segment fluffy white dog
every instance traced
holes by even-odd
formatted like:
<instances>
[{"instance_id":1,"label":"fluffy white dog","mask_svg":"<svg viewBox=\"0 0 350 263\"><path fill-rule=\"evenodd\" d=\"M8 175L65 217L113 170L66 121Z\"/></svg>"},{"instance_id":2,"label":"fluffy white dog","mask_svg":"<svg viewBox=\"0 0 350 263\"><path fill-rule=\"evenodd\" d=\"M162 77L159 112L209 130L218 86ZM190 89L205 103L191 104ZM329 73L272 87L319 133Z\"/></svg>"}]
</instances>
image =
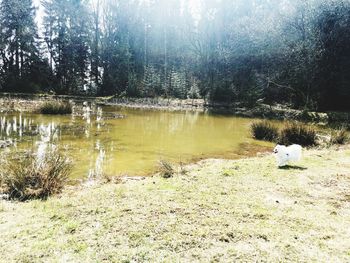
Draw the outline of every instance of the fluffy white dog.
<instances>
[{"instance_id":1,"label":"fluffy white dog","mask_svg":"<svg viewBox=\"0 0 350 263\"><path fill-rule=\"evenodd\" d=\"M295 162L300 161L302 153L302 146L294 144L294 145L289 146L287 147L283 145L278 145L274 148L273 152L275 155L278 167L281 167L286 165L290 162Z\"/></svg>"}]
</instances>

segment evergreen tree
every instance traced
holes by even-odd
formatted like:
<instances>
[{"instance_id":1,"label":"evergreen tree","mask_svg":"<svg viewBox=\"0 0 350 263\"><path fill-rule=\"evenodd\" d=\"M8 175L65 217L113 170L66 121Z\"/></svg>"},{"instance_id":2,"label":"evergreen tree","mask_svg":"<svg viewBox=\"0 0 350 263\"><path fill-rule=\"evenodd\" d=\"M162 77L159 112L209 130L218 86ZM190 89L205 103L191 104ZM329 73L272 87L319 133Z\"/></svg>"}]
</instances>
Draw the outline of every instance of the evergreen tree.
<instances>
[{"instance_id":1,"label":"evergreen tree","mask_svg":"<svg viewBox=\"0 0 350 263\"><path fill-rule=\"evenodd\" d=\"M36 91L35 78L35 70L41 62L38 50L38 40L36 24L34 20L35 16L35 10L32 3L32 0L2 0L0 7L1 49L2 65L1 77L3 82L3 90L8 91L33 92Z\"/></svg>"},{"instance_id":2,"label":"evergreen tree","mask_svg":"<svg viewBox=\"0 0 350 263\"><path fill-rule=\"evenodd\" d=\"M130 25L130 18L132 6L130 3L122 1L115 1L108 6L105 11L104 24L105 32L102 41L102 56L101 54L103 73L102 80L101 95L110 95L114 94L119 95L126 94L127 90L131 87L131 81L133 82L135 77L133 73L133 69L132 67L133 63L132 59L133 55L130 46L130 33L129 29ZM132 81L128 79L132 77Z\"/></svg>"},{"instance_id":3,"label":"evergreen tree","mask_svg":"<svg viewBox=\"0 0 350 263\"><path fill-rule=\"evenodd\" d=\"M42 0L45 11L43 25L44 47L38 39L32 0L0 0L0 90L33 92L54 90L58 94L102 95L192 98L201 97L212 101L251 105L262 100L268 103L287 103L299 108L348 109L349 89L349 50L350 6L347 0L316 0L312 1L292 0L234 0L200 0L196 1L164 0L145 1L141 0Z\"/></svg>"},{"instance_id":4,"label":"evergreen tree","mask_svg":"<svg viewBox=\"0 0 350 263\"><path fill-rule=\"evenodd\" d=\"M142 96L147 97L154 97L158 96L163 93L162 92L162 85L161 78L159 72L157 72L154 66L150 65L146 67L144 77L142 85Z\"/></svg>"},{"instance_id":5,"label":"evergreen tree","mask_svg":"<svg viewBox=\"0 0 350 263\"><path fill-rule=\"evenodd\" d=\"M90 49L89 46L89 36L90 22L87 7L79 0L69 1L71 0L47 0L43 2L45 9L45 15L44 20L45 30L44 34L50 55L50 63L55 72L56 86L57 93L74 94L82 94L86 88L87 80L87 71L89 64Z\"/></svg>"},{"instance_id":6,"label":"evergreen tree","mask_svg":"<svg viewBox=\"0 0 350 263\"><path fill-rule=\"evenodd\" d=\"M90 36L91 42L90 47L91 45L91 58L90 65L91 63L90 78L90 90L95 94L100 93L101 75L100 77L101 55L101 30L100 26L101 22L101 2L102 1L98 0L90 4L93 10L92 13L92 26Z\"/></svg>"}]
</instances>

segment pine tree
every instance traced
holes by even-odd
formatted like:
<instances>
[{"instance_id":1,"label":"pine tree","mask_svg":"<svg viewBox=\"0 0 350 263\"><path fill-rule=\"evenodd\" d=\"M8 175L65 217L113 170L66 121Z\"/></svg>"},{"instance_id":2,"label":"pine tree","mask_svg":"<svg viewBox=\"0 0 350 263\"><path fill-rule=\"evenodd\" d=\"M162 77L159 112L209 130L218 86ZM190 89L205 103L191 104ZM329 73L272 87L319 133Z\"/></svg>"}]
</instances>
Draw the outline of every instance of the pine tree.
<instances>
[{"instance_id":1,"label":"pine tree","mask_svg":"<svg viewBox=\"0 0 350 263\"><path fill-rule=\"evenodd\" d=\"M162 86L160 75L156 70L154 66L150 65L145 68L144 78L143 80L142 95L145 97L155 97L160 95Z\"/></svg>"},{"instance_id":2,"label":"pine tree","mask_svg":"<svg viewBox=\"0 0 350 263\"><path fill-rule=\"evenodd\" d=\"M43 2L45 10L44 24L45 26L45 40L49 50L51 67L55 70L56 84L56 91L60 93L71 94L81 94L86 87L87 81L87 71L89 64L89 28L90 30L88 10L81 0L76 0L72 1L66 0L47 0Z\"/></svg>"},{"instance_id":3,"label":"pine tree","mask_svg":"<svg viewBox=\"0 0 350 263\"><path fill-rule=\"evenodd\" d=\"M102 41L102 50L101 61L103 70L101 91L101 95L118 95L118 96L126 94L130 87L135 81L133 66L133 57L134 55L131 50L130 39L130 18L133 6L132 3L121 1L116 1L109 4L104 14L104 20L105 22L103 26L105 29L104 35Z\"/></svg>"},{"instance_id":4,"label":"pine tree","mask_svg":"<svg viewBox=\"0 0 350 263\"><path fill-rule=\"evenodd\" d=\"M33 82L32 78L35 64L40 63L40 58L37 46L38 44L37 28L34 20L35 16L35 8L33 7L32 0L2 0L0 7L0 15L1 43L2 47L0 52L3 61L2 70L4 89L8 91L16 91L29 92L33 91Z\"/></svg>"},{"instance_id":5,"label":"pine tree","mask_svg":"<svg viewBox=\"0 0 350 263\"><path fill-rule=\"evenodd\" d=\"M95 94L99 93L100 83L101 79L100 72L101 60L100 62L101 52L101 36L102 34L100 26L101 20L101 2L102 1L98 0L91 4L93 9L92 14L92 27L90 37L91 45L90 43L91 49L91 60L90 65L91 63L90 78L90 88Z\"/></svg>"}]
</instances>

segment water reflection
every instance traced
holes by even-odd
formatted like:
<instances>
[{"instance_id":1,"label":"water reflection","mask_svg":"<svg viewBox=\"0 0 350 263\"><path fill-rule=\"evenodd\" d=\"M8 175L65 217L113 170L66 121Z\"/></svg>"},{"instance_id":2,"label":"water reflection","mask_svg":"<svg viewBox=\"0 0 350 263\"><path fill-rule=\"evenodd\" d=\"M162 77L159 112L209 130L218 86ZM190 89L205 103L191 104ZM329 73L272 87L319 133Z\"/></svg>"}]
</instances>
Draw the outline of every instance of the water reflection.
<instances>
[{"instance_id":1,"label":"water reflection","mask_svg":"<svg viewBox=\"0 0 350 263\"><path fill-rule=\"evenodd\" d=\"M58 134L59 134L59 130L57 124L54 122L52 122L46 125L42 124L38 125L38 135L39 133L38 139L36 142L37 149L36 151L37 155L37 159L39 163L40 164L45 158L47 152L48 152L49 148L53 149L56 148L55 142L57 142L59 137Z\"/></svg>"},{"instance_id":2,"label":"water reflection","mask_svg":"<svg viewBox=\"0 0 350 263\"><path fill-rule=\"evenodd\" d=\"M208 157L222 157L235 158L241 153L240 148L242 144L255 145L254 151L257 151L257 145L261 148L268 146L270 148L271 144L253 141L249 135L249 124L255 120L222 116L213 116L195 112L171 112L136 110L110 107L102 107L89 103L80 104L80 112L71 115L53 116L20 113L16 114L0 114L0 141L11 140L15 141L14 145L18 150L34 149L42 161L49 147L57 147L73 160L74 165L73 178L92 178L100 177L104 174L113 175L142 175L153 171L159 159L166 159L176 162ZM127 116L125 119L120 116Z\"/></svg>"},{"instance_id":3,"label":"water reflection","mask_svg":"<svg viewBox=\"0 0 350 263\"><path fill-rule=\"evenodd\" d=\"M33 150L39 162L45 159L45 156L49 150L59 147L66 151L69 156L70 150L69 143L65 144L69 138L75 142L83 133L88 140L93 130L101 130L104 125L103 111L101 107L94 108L91 104L83 103L82 112L81 116L73 114L72 116L57 116L51 117L40 115L29 114L24 116L22 113L14 114L5 114L0 117L0 148L13 146L19 150L26 150L29 148ZM85 151L90 160L87 174L89 178L102 176L103 172L103 164L105 156L105 151L100 140L97 140L94 150L97 154ZM96 121L92 123L92 118L96 116ZM19 148L18 146L12 142L20 142ZM61 119L68 119L68 124Z\"/></svg>"},{"instance_id":4,"label":"water reflection","mask_svg":"<svg viewBox=\"0 0 350 263\"><path fill-rule=\"evenodd\" d=\"M33 119L31 118L27 118L22 116L22 114L17 115L19 116L1 116L0 119L0 139L4 140L9 139L19 138L27 134L31 134L36 131L35 127L33 127Z\"/></svg>"},{"instance_id":5,"label":"water reflection","mask_svg":"<svg viewBox=\"0 0 350 263\"><path fill-rule=\"evenodd\" d=\"M98 154L95 161L90 164L89 174L88 175L88 179L92 180L93 179L100 178L103 176L104 172L104 164L106 152L105 151L99 140L97 140L96 145L96 149L98 152Z\"/></svg>"}]
</instances>

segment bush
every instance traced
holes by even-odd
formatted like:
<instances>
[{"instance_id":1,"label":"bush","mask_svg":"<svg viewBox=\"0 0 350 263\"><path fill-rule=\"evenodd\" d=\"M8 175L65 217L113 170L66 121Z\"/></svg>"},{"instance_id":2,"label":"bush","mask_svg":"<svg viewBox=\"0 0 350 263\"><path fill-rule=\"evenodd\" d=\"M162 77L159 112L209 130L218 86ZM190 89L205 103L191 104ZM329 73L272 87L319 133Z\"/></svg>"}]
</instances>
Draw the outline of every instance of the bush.
<instances>
[{"instance_id":1,"label":"bush","mask_svg":"<svg viewBox=\"0 0 350 263\"><path fill-rule=\"evenodd\" d=\"M287 125L281 132L280 136L279 143L286 145L297 144L299 144L303 146L312 146L316 145L317 136L316 134L316 130L303 124L295 123L291 123L293 124L287 124Z\"/></svg>"},{"instance_id":2,"label":"bush","mask_svg":"<svg viewBox=\"0 0 350 263\"><path fill-rule=\"evenodd\" d=\"M160 175L164 178L170 178L174 175L175 171L172 164L169 162L164 160L160 160L159 163L159 171Z\"/></svg>"},{"instance_id":3,"label":"bush","mask_svg":"<svg viewBox=\"0 0 350 263\"><path fill-rule=\"evenodd\" d=\"M257 122L252 124L251 127L252 136L256 139L258 140L275 141L278 137L278 128L274 126L271 122L265 121L260 121L262 122Z\"/></svg>"},{"instance_id":4,"label":"bush","mask_svg":"<svg viewBox=\"0 0 350 263\"><path fill-rule=\"evenodd\" d=\"M347 130L344 128L337 130L332 132L330 142L332 144L344 145L348 140L349 139L348 137Z\"/></svg>"},{"instance_id":5,"label":"bush","mask_svg":"<svg viewBox=\"0 0 350 263\"><path fill-rule=\"evenodd\" d=\"M58 115L71 114L72 112L72 106L69 102L59 101L50 101L45 103L39 108L39 112L42 114L48 114L53 115L57 114Z\"/></svg>"},{"instance_id":6,"label":"bush","mask_svg":"<svg viewBox=\"0 0 350 263\"><path fill-rule=\"evenodd\" d=\"M66 157L65 157L56 150L48 150L43 158L39 159L37 155L32 152L15 157L8 157L7 160L4 160L1 166L0 177L0 191L3 194L8 195L9 199L15 199L20 201L24 201L30 199L45 199L51 195L60 193L64 186L71 170L71 166Z\"/></svg>"}]
</instances>

